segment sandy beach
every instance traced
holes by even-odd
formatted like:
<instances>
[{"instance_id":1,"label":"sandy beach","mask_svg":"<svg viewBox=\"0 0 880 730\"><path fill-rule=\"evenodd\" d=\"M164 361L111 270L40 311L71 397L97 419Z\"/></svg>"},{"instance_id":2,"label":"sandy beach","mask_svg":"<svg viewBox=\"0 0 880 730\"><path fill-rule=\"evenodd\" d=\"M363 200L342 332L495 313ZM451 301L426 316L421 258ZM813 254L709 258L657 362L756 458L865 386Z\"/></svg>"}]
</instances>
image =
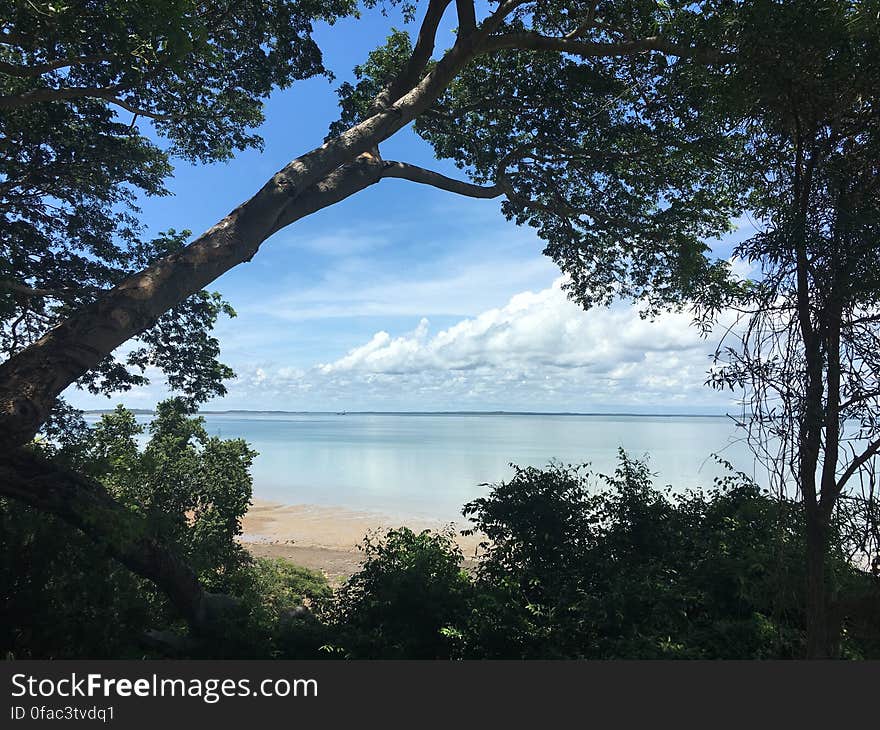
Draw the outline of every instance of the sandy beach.
<instances>
[{"instance_id":1,"label":"sandy beach","mask_svg":"<svg viewBox=\"0 0 880 730\"><path fill-rule=\"evenodd\" d=\"M363 555L358 547L367 533L386 530L404 525L416 531L427 529L437 530L451 524L447 522L394 517L377 513L348 510L344 508L313 505L287 505L255 499L243 520L242 541L253 555L261 557L283 557L303 566L322 571L333 581L343 580L357 570ZM476 553L479 540L476 536L462 537L457 538L466 558L472 558ZM461 520L453 523L456 533L467 527L467 522Z\"/></svg>"}]
</instances>

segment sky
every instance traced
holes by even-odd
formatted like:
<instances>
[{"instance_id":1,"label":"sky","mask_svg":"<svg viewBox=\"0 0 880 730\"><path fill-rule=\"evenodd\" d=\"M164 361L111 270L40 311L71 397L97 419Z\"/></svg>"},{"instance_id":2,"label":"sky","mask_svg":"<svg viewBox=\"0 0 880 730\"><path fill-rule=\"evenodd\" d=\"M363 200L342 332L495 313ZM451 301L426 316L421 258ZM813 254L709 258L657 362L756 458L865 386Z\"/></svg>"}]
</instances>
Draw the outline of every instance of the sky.
<instances>
[{"instance_id":1,"label":"sky","mask_svg":"<svg viewBox=\"0 0 880 730\"><path fill-rule=\"evenodd\" d=\"M718 394L704 385L715 338L702 338L686 314L667 314L652 322L641 319L636 308L625 303L586 312L566 298L557 266L542 254L543 244L531 229L518 227L500 214L500 200L473 200L402 180L387 179L272 236L251 261L224 274L209 289L221 292L239 315L219 322L215 332L221 344L221 358L237 372L226 397L205 404L207 410L378 411L489 410L581 412L722 413L736 409L730 393ZM337 80L311 79L274 93L265 104L264 151L249 150L224 163L194 166L177 160L174 177L167 182L171 197L141 199L142 219L152 233L171 228L201 233L250 196L286 162L320 144L338 111L335 89L393 27L404 27L402 19L373 11L317 30L316 37ZM147 371L152 383L109 398L69 388L64 397L83 409L107 408L119 403L135 408L151 408L168 394L161 372ZM422 165L455 176L452 164L434 159L430 147L407 128L382 145L382 157ZM452 43L452 22L446 22L438 35L439 50Z\"/></svg>"}]
</instances>

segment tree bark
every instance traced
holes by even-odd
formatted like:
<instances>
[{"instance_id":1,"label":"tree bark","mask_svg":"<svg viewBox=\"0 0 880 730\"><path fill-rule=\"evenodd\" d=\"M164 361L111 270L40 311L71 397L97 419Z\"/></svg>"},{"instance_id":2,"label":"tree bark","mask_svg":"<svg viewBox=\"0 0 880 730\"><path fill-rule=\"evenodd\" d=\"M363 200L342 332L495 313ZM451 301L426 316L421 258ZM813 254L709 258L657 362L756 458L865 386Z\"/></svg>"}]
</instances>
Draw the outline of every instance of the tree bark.
<instances>
[{"instance_id":1,"label":"tree bark","mask_svg":"<svg viewBox=\"0 0 880 730\"><path fill-rule=\"evenodd\" d=\"M148 328L161 314L208 284L229 269L252 258L262 242L281 227L367 187L380 179L383 164L363 159L341 167L291 200L278 193L284 186L275 178L256 195L180 252L168 256L109 291L92 304L78 311L29 347L0 365L0 450L10 450L29 442L45 419L61 391L94 367L119 345Z\"/></svg>"},{"instance_id":2,"label":"tree bark","mask_svg":"<svg viewBox=\"0 0 880 730\"><path fill-rule=\"evenodd\" d=\"M833 657L833 643L830 630L828 596L826 569L826 556L828 544L828 526L817 510L808 509L806 515L807 577L806 629L807 633L806 658L811 659L826 659Z\"/></svg>"}]
</instances>

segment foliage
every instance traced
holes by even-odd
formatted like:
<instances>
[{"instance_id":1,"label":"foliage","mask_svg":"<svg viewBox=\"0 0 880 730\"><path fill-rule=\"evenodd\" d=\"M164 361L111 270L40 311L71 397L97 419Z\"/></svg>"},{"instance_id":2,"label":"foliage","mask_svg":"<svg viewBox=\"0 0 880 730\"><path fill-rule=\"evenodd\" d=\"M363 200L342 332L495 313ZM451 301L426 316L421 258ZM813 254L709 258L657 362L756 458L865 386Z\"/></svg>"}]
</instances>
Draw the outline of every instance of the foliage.
<instances>
[{"instance_id":1,"label":"foliage","mask_svg":"<svg viewBox=\"0 0 880 730\"><path fill-rule=\"evenodd\" d=\"M324 576L281 560L252 559L236 540L241 534L241 519L251 500L250 466L255 453L240 439L224 440L208 435L200 418L191 417L190 408L178 398L161 403L147 430L121 405L90 428L60 429L67 441L43 440L40 447L102 482L125 508L141 513L153 534L174 545L210 590L225 592L241 600L224 633L208 646L188 649L195 656L221 656L314 655L327 637L310 611L302 611L304 601L318 605L330 598L330 589ZM179 620L150 582L138 578L104 554L100 546L64 522L7 499L0 501L0 613L4 630L1 649L22 657L104 657L143 656L143 636L148 629L182 630Z\"/></svg>"},{"instance_id":2,"label":"foliage","mask_svg":"<svg viewBox=\"0 0 880 730\"><path fill-rule=\"evenodd\" d=\"M209 643L186 641L184 628L153 587L104 554L100 546L59 519L45 516L34 509L3 499L0 506L0 653L20 658L138 658L148 656L184 655L197 658L220 657L274 657L303 658L320 656L320 647L330 642L328 631L303 604L317 606L330 598L331 590L323 575L283 560L255 559L241 560L213 582L242 602L238 610ZM161 629L181 637L181 650L145 641L146 632Z\"/></svg>"},{"instance_id":3,"label":"foliage","mask_svg":"<svg viewBox=\"0 0 880 730\"><path fill-rule=\"evenodd\" d=\"M568 276L567 291L584 307L605 304L618 297L641 301L648 313L699 296L728 299L736 284L730 280L727 262L713 255L706 241L727 231L741 204L729 179L715 173L718 157L729 153L735 142L727 138L724 121L710 114L696 114L674 78L704 67L705 59L646 54L614 58L583 58L562 53L542 53L529 49L509 49L477 58L447 88L430 111L417 118L415 128L441 158L449 158L478 181L507 180L503 212L507 218L535 228L548 254ZM650 36L661 30L667 38L696 43L692 3L604 3L594 32L597 42L619 42L621 38ZM562 3L538 4L525 8L505 29L556 35L565 24ZM720 22L715 13L707 13L702 26Z\"/></svg>"},{"instance_id":4,"label":"foliage","mask_svg":"<svg viewBox=\"0 0 880 730\"><path fill-rule=\"evenodd\" d=\"M168 618L143 581L117 562L110 560L92 540L57 518L5 498L0 500L0 654L22 658L139 658L146 652L137 644L140 634Z\"/></svg>"},{"instance_id":5,"label":"foliage","mask_svg":"<svg viewBox=\"0 0 880 730\"><path fill-rule=\"evenodd\" d=\"M323 575L282 560L248 559L233 544L229 527L198 530L184 519L158 523L185 547L208 585L239 598L240 604L209 640L183 642L174 655L204 658L695 658L786 658L802 656L805 629L802 513L796 503L770 495L739 474L730 473L708 491L677 494L655 488L647 465L621 453L618 470L610 476L593 475L584 467L516 468L515 475L464 507L485 543L477 564L466 569L454 533L397 529L365 537L362 568L334 593ZM107 558L93 542L62 522L6 500L0 504L0 581L1 649L20 657L119 657L168 652L168 648L142 644L147 629L183 630L178 619L151 586ZM198 499L181 497L187 483L194 495L203 489L191 468L193 454L180 446L198 426L170 404L153 426L180 491L170 497L139 463L147 452L132 444L138 425L124 410L109 415L95 431L91 454L104 480L134 510L164 501L179 511ZM868 658L878 655L880 626L870 608L877 581L847 560L840 539L832 552L839 606L845 622L843 657ZM140 490L133 489L135 472L148 479ZM239 509L233 495L225 514Z\"/></svg>"},{"instance_id":6,"label":"foliage","mask_svg":"<svg viewBox=\"0 0 880 730\"><path fill-rule=\"evenodd\" d=\"M208 435L200 418L191 417L191 407L179 398L160 403L144 444L144 428L131 412L120 406L89 429L75 413L66 413L67 419L77 425L52 430L38 445L59 460L100 481L125 508L143 515L151 534L174 545L208 587L225 591L232 573L245 568L249 558L236 539L241 533L241 519L251 499L250 466L255 455L242 440L223 440ZM149 582L137 578L105 555L101 547L55 517L41 521L35 510L6 501L3 506L4 584L10 630L22 636L6 639L13 648L21 641L26 651L43 656L110 656L135 653L140 632L177 621ZM87 617L75 631L71 627L78 617ZM29 564L22 565L18 556L29 555ZM32 637L40 625L46 627L39 637ZM72 632L71 642L64 642L64 631Z\"/></svg>"},{"instance_id":7,"label":"foliage","mask_svg":"<svg viewBox=\"0 0 880 730\"><path fill-rule=\"evenodd\" d=\"M803 575L797 505L771 499L740 475L727 477L708 492L689 492L675 497L654 488L648 466L622 453L616 474L597 477L602 489L593 489L591 475L582 469L555 465L546 470L518 469L512 481L496 485L489 496L472 502L464 508L487 538L487 552L479 566L479 582L489 590L477 636L481 653L544 657L629 658L757 658L798 656L801 637L800 601Z\"/></svg>"},{"instance_id":8,"label":"foliage","mask_svg":"<svg viewBox=\"0 0 880 730\"><path fill-rule=\"evenodd\" d=\"M137 197L163 195L173 156L206 162L230 158L233 152L263 144L253 129L263 122L262 103L271 90L324 72L320 51L312 37L314 21L332 21L355 10L351 0L246 0L168 1L95 0L85 3L3 1L0 6L4 29L0 52L0 352L9 358L111 286L183 246L190 233L171 230L148 239L138 221ZM115 392L145 383L144 370L149 364L161 368L174 389L199 402L226 392L221 382L233 373L217 361L218 342L209 335L219 313L234 314L217 295L200 292L178 304L143 332L136 347L123 362L110 356L78 384L95 392ZM155 137L171 142L163 148Z\"/></svg>"},{"instance_id":9,"label":"foliage","mask_svg":"<svg viewBox=\"0 0 880 730\"><path fill-rule=\"evenodd\" d=\"M384 658L437 659L450 657L454 646L455 629L467 616L471 585L461 566L462 554L451 531L434 532L427 530L417 533L405 527L388 531L384 536L368 535L363 542L364 560L362 568L341 587L329 613L329 621L339 629L338 641L347 656L354 658Z\"/></svg>"},{"instance_id":10,"label":"foliage","mask_svg":"<svg viewBox=\"0 0 880 730\"><path fill-rule=\"evenodd\" d=\"M736 305L741 318L719 347L709 381L714 387L735 389L743 395L743 420L748 440L781 492L797 490L803 501L809 570L810 656L833 656L837 651L838 622L830 608L836 588L825 552L840 516L860 524L862 558L869 563L880 554L874 510L875 457L880 451L880 358L880 280L877 275L880 192L877 163L880 146L880 119L877 114L880 43L877 2L833 2L809 0L795 3L756 2L744 4L738 16L737 61L712 93L743 147L743 154L719 164L718 174L736 181L756 222L756 233L735 247L733 255L756 269L755 281ZM720 303L706 300L700 306L718 312ZM838 513L840 496L850 501L845 511Z\"/></svg>"},{"instance_id":11,"label":"foliage","mask_svg":"<svg viewBox=\"0 0 880 730\"><path fill-rule=\"evenodd\" d=\"M319 612L332 600L332 590L323 574L294 564L284 559L255 558L238 567L226 577L224 589L241 600L239 610L218 627L212 640L196 646L192 651L196 656L207 658L276 658L299 659L325 656L324 647L332 642L333 631L318 619Z\"/></svg>"},{"instance_id":12,"label":"foliage","mask_svg":"<svg viewBox=\"0 0 880 730\"><path fill-rule=\"evenodd\" d=\"M340 90L341 118L330 133L347 135L315 153L317 176L361 170L352 159L410 121L439 157L453 160L474 181L504 192L506 217L534 227L567 277L569 293L586 308L622 297L640 301L647 313L691 305L705 328L730 304L752 317L740 347L721 350L713 385L750 388L758 447L780 440L782 472L791 467L805 500L806 522L790 504L730 483L714 495L664 501L645 488L647 474L626 460L603 498L590 494L577 472L520 470L513 483L467 509L497 535L475 583L478 621L460 619L458 597L448 611L427 615L426 644L408 645L400 621L370 631L373 594L398 591L410 573L395 562L424 553L425 567L452 564L451 545L390 537L338 609L353 638L386 653L449 653L435 637L455 638L457 650L520 655L729 655L735 643L712 645L700 636L737 634L741 653L796 654L802 622L789 599L794 591L777 570L759 596L731 592L738 579L754 581L748 565L725 562L720 540L767 569L771 557L798 575L789 553L810 552L812 628L826 622L822 603L854 576L840 554L840 517L865 522L862 551L877 560L873 457L878 452L877 131L877 1L628 1L575 4L554 1L514 3L472 57L462 51L472 39L464 16L453 54L436 63L427 54L398 91L443 68L451 73L400 125L382 119L353 134L344 128L367 117L421 44L397 29ZM84 313L106 290L159 259L172 268L189 233L170 231L145 241L137 221L138 195L163 195L172 155L210 162L259 143L260 102L272 88L323 72L311 24L355 11L350 2L188 2L99 0L85 3L4 2L0 59L0 349L11 358L75 312ZM140 339L122 362L108 356L77 384L105 393L143 383L147 366L157 365L188 402L165 408L143 454L136 424L119 412L87 436L81 420L62 404L44 430L55 455L105 481L127 508L142 514L160 537L185 551L210 586L223 586L244 561L233 541L246 500L247 446L219 446L185 410L223 390L231 371L220 363L211 329L220 313L233 313L217 295L200 292L182 301L178 289L154 300L179 303L157 319L126 332ZM735 255L760 267L760 281L742 284L707 244L744 211L756 212L765 229L736 248ZM857 509L838 510L838 497L855 474L865 478L866 496ZM729 568L728 585L710 575L705 554ZM19 418L18 395L5 394L6 417ZM53 371L38 391L73 379ZM760 514L754 529L738 529L753 508ZM636 589L664 608L649 614ZM164 150L149 137L154 130L171 144ZM278 178L266 189L277 192L291 181ZM624 547L641 545L638 560Z\"/></svg>"},{"instance_id":13,"label":"foliage","mask_svg":"<svg viewBox=\"0 0 880 730\"><path fill-rule=\"evenodd\" d=\"M342 589L332 617L343 652L356 657L577 658L789 658L803 655L805 571L800 511L796 503L771 497L740 474L729 473L709 491L675 494L654 488L648 466L621 453L618 470L611 476L593 475L584 468L551 464L547 469L517 468L512 480L494 485L488 495L465 506L477 532L485 537L484 550L472 576L460 573L461 551L449 537L392 530L384 540L367 540L365 566ZM844 655L861 658L875 650L877 627L856 612L847 617L849 628ZM833 554L842 595L856 595L871 588L871 581L837 550Z\"/></svg>"},{"instance_id":14,"label":"foliage","mask_svg":"<svg viewBox=\"0 0 880 730\"><path fill-rule=\"evenodd\" d=\"M6 0L0 7L0 12L12 30L4 36L4 106L14 108L33 99L78 101L85 96L79 89L99 89L108 101L118 101L133 113L153 119L157 132L173 140L173 152L193 159L212 160L227 158L232 152L259 144L260 140L248 130L262 122L262 101L274 87L285 87L294 81L323 73L321 53L311 34L315 20L332 21L355 10L350 0L309 1L263 0L152 1L102 0L87 3L25 2Z\"/></svg>"},{"instance_id":15,"label":"foliage","mask_svg":"<svg viewBox=\"0 0 880 730\"><path fill-rule=\"evenodd\" d=\"M255 454L242 439L225 440L207 434L201 418L190 416L191 410L181 399L172 399L159 404L154 418L149 426L149 437L143 449L139 448L138 439L144 430L132 413L121 406L111 413L103 415L78 452L61 454L65 458L75 460L82 471L102 481L119 501L143 515L157 536L178 547L197 573L204 575L210 585L222 582L222 575L244 561L244 550L235 540L241 533L241 519L251 500L250 467Z\"/></svg>"}]
</instances>

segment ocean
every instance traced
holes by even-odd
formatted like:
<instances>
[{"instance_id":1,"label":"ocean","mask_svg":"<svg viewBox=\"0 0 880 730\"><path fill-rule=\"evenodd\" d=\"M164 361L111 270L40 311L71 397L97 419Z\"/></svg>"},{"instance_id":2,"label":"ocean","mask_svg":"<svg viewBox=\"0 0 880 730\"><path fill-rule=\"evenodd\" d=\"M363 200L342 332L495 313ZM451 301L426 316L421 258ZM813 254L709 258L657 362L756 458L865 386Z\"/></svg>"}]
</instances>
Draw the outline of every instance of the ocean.
<instances>
[{"instance_id":1,"label":"ocean","mask_svg":"<svg viewBox=\"0 0 880 730\"><path fill-rule=\"evenodd\" d=\"M716 452L750 475L754 474L753 459L730 417L678 416L490 414L282 414L239 413L205 414L206 428L214 435L245 438L259 454L253 468L255 498L285 503L331 506L395 516L450 520L459 518L462 504L487 492L486 484L511 477L511 464L542 466L553 460L574 464L590 463L594 472L609 473L615 469L618 448L625 448L632 456L647 457L658 486L670 485L676 490L711 486L713 478L725 472L711 456Z\"/></svg>"}]
</instances>

